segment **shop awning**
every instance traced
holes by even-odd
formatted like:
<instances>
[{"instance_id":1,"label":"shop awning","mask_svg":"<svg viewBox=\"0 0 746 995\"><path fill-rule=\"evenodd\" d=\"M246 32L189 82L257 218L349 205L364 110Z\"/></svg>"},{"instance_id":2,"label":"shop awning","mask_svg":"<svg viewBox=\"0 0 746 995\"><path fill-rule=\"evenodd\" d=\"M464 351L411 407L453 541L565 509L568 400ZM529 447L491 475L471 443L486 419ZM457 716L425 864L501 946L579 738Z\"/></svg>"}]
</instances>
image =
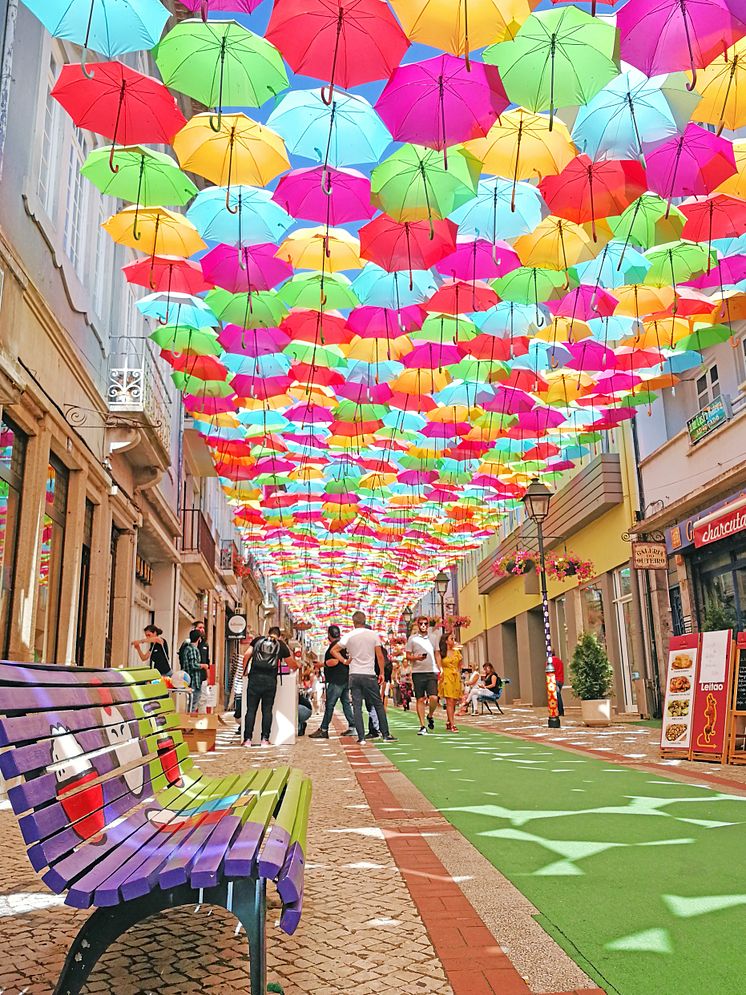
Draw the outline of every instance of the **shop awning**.
<instances>
[{"instance_id":1,"label":"shop awning","mask_svg":"<svg viewBox=\"0 0 746 995\"><path fill-rule=\"evenodd\" d=\"M695 547L699 548L704 546L727 538L740 532L746 531L746 497L743 497L696 521L693 532Z\"/></svg>"}]
</instances>

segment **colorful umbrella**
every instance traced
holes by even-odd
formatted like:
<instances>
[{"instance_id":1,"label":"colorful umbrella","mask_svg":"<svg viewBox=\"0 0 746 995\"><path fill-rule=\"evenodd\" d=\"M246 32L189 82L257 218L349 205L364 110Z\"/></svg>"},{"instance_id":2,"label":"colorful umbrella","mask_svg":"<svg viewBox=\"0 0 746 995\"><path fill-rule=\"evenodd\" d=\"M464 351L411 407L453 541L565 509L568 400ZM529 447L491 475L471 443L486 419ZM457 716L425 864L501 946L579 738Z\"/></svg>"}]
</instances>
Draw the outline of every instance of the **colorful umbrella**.
<instances>
[{"instance_id":1,"label":"colorful umbrella","mask_svg":"<svg viewBox=\"0 0 746 995\"><path fill-rule=\"evenodd\" d=\"M183 257L187 257L206 248L195 227L183 216L172 212L164 208L148 208L126 207L108 219L102 226L117 243L149 253L152 257L165 255Z\"/></svg>"},{"instance_id":2,"label":"colorful umbrella","mask_svg":"<svg viewBox=\"0 0 746 995\"><path fill-rule=\"evenodd\" d=\"M593 162L586 155L582 154L573 159L557 176L547 176L540 181L539 187L546 203L552 213L577 223L590 222L593 240L597 240L596 223L598 219L621 214L633 201L646 191L646 172L639 163L633 160Z\"/></svg>"},{"instance_id":3,"label":"colorful umbrella","mask_svg":"<svg viewBox=\"0 0 746 995\"><path fill-rule=\"evenodd\" d=\"M241 246L279 241L293 223L293 219L278 205L273 202L271 191L240 184L227 189L216 187L208 187L200 191L187 212L187 217L207 240Z\"/></svg>"},{"instance_id":4,"label":"colorful umbrella","mask_svg":"<svg viewBox=\"0 0 746 995\"><path fill-rule=\"evenodd\" d=\"M371 261L389 272L407 270L410 276L409 289L413 288L413 271L428 269L455 250L457 226L451 221L406 221L400 224L384 214L359 229L361 258Z\"/></svg>"},{"instance_id":5,"label":"colorful umbrella","mask_svg":"<svg viewBox=\"0 0 746 995\"><path fill-rule=\"evenodd\" d=\"M646 156L648 185L650 189L670 201L672 197L706 195L714 191L717 186L736 172L732 143L690 122L683 134L670 139L649 151Z\"/></svg>"},{"instance_id":6,"label":"colorful umbrella","mask_svg":"<svg viewBox=\"0 0 746 995\"><path fill-rule=\"evenodd\" d=\"M128 282L145 287L153 291L198 294L208 291L212 285L204 279L202 270L198 264L184 258L173 256L155 256L154 258L137 260L121 268Z\"/></svg>"},{"instance_id":7,"label":"colorful umbrella","mask_svg":"<svg viewBox=\"0 0 746 995\"><path fill-rule=\"evenodd\" d=\"M469 51L514 37L518 29L536 5L537 0L392 0L392 5L409 40L443 49L456 56L465 56L469 65Z\"/></svg>"},{"instance_id":8,"label":"colorful umbrella","mask_svg":"<svg viewBox=\"0 0 746 995\"><path fill-rule=\"evenodd\" d=\"M446 217L473 198L476 194L480 168L478 160L463 148L453 147L447 168L437 151L412 144L403 146L383 161L371 173L372 200L375 204L397 221L415 221Z\"/></svg>"},{"instance_id":9,"label":"colorful umbrella","mask_svg":"<svg viewBox=\"0 0 746 995\"><path fill-rule=\"evenodd\" d=\"M699 122L715 125L718 129L718 134L725 128L735 130L746 125L746 39L742 39L721 53L698 74L697 89L701 97L692 116Z\"/></svg>"},{"instance_id":10,"label":"colorful umbrella","mask_svg":"<svg viewBox=\"0 0 746 995\"><path fill-rule=\"evenodd\" d=\"M328 225L337 225L372 218L376 211L370 202L370 180L356 170L319 166L310 168L294 170L281 177L272 198L290 214L299 219L314 221Z\"/></svg>"},{"instance_id":11,"label":"colorful umbrella","mask_svg":"<svg viewBox=\"0 0 746 995\"><path fill-rule=\"evenodd\" d=\"M277 257L277 246L272 243L266 243L249 246L245 245L237 249L232 246L222 244L216 246L201 258L200 265L205 278L212 285L220 287L232 293L248 293L258 290L269 290L293 276L293 270L291 266Z\"/></svg>"}]
</instances>

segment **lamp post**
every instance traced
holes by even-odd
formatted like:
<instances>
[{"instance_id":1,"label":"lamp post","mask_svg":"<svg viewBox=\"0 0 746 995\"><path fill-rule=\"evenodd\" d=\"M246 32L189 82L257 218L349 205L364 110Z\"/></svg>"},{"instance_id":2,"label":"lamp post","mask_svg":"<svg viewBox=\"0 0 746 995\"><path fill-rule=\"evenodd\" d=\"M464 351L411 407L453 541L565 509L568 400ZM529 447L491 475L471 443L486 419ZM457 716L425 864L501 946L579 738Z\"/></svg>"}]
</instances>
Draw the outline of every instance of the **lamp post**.
<instances>
[{"instance_id":1,"label":"lamp post","mask_svg":"<svg viewBox=\"0 0 746 995\"><path fill-rule=\"evenodd\" d=\"M552 492L536 478L533 478L522 499L528 518L536 524L539 556L540 580L544 629L546 658L545 670L548 706L548 728L559 728L561 725L558 708L557 690L551 638L543 531L543 524L548 515Z\"/></svg>"},{"instance_id":2,"label":"lamp post","mask_svg":"<svg viewBox=\"0 0 746 995\"><path fill-rule=\"evenodd\" d=\"M440 599L442 626L443 633L445 633L445 594L448 589L450 580L449 576L445 571L441 570L437 575L435 579L435 587Z\"/></svg>"},{"instance_id":3,"label":"lamp post","mask_svg":"<svg viewBox=\"0 0 746 995\"><path fill-rule=\"evenodd\" d=\"M407 606L402 613L402 618L405 624L406 628L406 634L409 638L413 617L413 613L411 607Z\"/></svg>"}]
</instances>

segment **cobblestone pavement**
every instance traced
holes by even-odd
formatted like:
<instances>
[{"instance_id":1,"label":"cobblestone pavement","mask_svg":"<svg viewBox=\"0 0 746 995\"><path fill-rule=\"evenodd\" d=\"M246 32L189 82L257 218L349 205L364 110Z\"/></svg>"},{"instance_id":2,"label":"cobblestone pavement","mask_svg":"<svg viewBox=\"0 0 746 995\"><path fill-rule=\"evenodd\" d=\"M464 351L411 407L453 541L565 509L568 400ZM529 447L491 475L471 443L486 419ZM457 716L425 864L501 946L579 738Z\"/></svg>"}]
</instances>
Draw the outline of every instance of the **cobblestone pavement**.
<instances>
[{"instance_id":1,"label":"cobblestone pavement","mask_svg":"<svg viewBox=\"0 0 746 995\"><path fill-rule=\"evenodd\" d=\"M268 910L268 979L281 982L287 995L370 995L383 992L399 995L453 995L419 915L338 739L320 743L301 739L293 749L246 752L226 730L215 753L198 757L198 762L209 774L224 774L255 766L290 762L311 774L313 787L304 915L295 937L288 937L276 927L277 912ZM112 995L192 995L243 995L248 992L246 937L235 933L236 920L225 911L204 907L173 911L136 926L108 951L91 975L85 992ZM0 811L0 941L5 955L0 966L1 995L45 995L54 989L68 946L88 913L72 910L47 891L28 863L15 819L6 801Z\"/></svg>"}]
</instances>

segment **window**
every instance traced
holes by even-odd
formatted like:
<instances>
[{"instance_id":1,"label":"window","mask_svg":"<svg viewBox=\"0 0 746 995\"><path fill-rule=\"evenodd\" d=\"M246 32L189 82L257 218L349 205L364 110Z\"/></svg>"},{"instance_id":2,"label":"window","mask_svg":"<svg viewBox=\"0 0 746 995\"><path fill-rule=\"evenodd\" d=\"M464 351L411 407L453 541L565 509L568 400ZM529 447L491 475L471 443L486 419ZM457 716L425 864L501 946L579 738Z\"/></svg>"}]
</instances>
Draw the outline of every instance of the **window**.
<instances>
[{"instance_id":1,"label":"window","mask_svg":"<svg viewBox=\"0 0 746 995\"><path fill-rule=\"evenodd\" d=\"M15 579L15 566L23 477L25 464L27 437L5 416L0 423L0 637L3 656L7 659L9 647L9 622Z\"/></svg>"},{"instance_id":2,"label":"window","mask_svg":"<svg viewBox=\"0 0 746 995\"><path fill-rule=\"evenodd\" d=\"M65 250L79 276L83 279L86 247L86 228L88 221L89 185L80 172L90 148L89 141L85 133L78 128L74 128L68 154L68 180L63 241Z\"/></svg>"},{"instance_id":3,"label":"window","mask_svg":"<svg viewBox=\"0 0 746 995\"><path fill-rule=\"evenodd\" d=\"M56 662L58 643L58 629L64 540L67 505L68 471L53 455L49 461L45 500L45 512L42 519L42 530L37 583L37 593L38 599L34 640L34 658L36 662Z\"/></svg>"},{"instance_id":4,"label":"window","mask_svg":"<svg viewBox=\"0 0 746 995\"><path fill-rule=\"evenodd\" d=\"M606 636L603 598L601 589L594 587L581 588L583 627L583 631L595 634L602 646L606 649Z\"/></svg>"},{"instance_id":5,"label":"window","mask_svg":"<svg viewBox=\"0 0 746 995\"><path fill-rule=\"evenodd\" d=\"M701 410L713 401L720 395L719 376L717 364L713 364L698 377L695 382L697 397L697 401L698 409Z\"/></svg>"},{"instance_id":6,"label":"window","mask_svg":"<svg viewBox=\"0 0 746 995\"><path fill-rule=\"evenodd\" d=\"M63 127L62 108L50 95L58 74L60 65L54 53L51 53L46 79L46 94L43 121L42 146L37 190L40 199L48 216L53 219L57 209L59 185L59 156Z\"/></svg>"},{"instance_id":7,"label":"window","mask_svg":"<svg viewBox=\"0 0 746 995\"><path fill-rule=\"evenodd\" d=\"M84 666L85 660L85 648L87 625L89 590L94 513L95 509L94 504L86 498L84 519L83 540L81 555L78 606L76 634L75 662L77 666Z\"/></svg>"}]
</instances>

